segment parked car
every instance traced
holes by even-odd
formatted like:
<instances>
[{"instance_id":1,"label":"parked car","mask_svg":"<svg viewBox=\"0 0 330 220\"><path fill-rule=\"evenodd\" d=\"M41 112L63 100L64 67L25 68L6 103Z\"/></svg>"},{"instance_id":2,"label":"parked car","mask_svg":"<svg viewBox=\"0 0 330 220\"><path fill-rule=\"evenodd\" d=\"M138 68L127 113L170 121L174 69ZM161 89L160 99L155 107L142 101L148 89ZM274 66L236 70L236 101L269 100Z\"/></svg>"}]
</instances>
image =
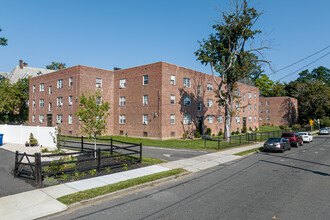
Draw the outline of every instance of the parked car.
<instances>
[{"instance_id":1,"label":"parked car","mask_svg":"<svg viewBox=\"0 0 330 220\"><path fill-rule=\"evenodd\" d=\"M319 132L320 135L328 135L329 134L329 130L326 128L321 128Z\"/></svg>"},{"instance_id":2,"label":"parked car","mask_svg":"<svg viewBox=\"0 0 330 220\"><path fill-rule=\"evenodd\" d=\"M279 151L283 153L285 150L289 150L291 149L291 145L289 139L278 137L272 137L274 138L269 138L264 144L264 146L263 146L265 150L275 151Z\"/></svg>"},{"instance_id":3,"label":"parked car","mask_svg":"<svg viewBox=\"0 0 330 220\"><path fill-rule=\"evenodd\" d=\"M303 140L301 136L298 133L288 132L287 133L283 133L281 137L288 139L289 139L289 143L290 141L291 146L298 147L299 145L303 145Z\"/></svg>"},{"instance_id":4,"label":"parked car","mask_svg":"<svg viewBox=\"0 0 330 220\"><path fill-rule=\"evenodd\" d=\"M312 137L311 133L305 132L299 132L299 133L302 137L303 138L303 142L308 142L309 143L313 141L313 135Z\"/></svg>"}]
</instances>

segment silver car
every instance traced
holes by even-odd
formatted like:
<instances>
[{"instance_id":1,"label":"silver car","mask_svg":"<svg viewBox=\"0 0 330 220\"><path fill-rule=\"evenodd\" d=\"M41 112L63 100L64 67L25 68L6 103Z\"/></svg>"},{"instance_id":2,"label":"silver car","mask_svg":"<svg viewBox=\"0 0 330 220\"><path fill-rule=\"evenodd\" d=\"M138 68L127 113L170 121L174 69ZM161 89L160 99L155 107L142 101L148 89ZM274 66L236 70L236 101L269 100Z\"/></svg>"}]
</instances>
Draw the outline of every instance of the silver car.
<instances>
[{"instance_id":1,"label":"silver car","mask_svg":"<svg viewBox=\"0 0 330 220\"><path fill-rule=\"evenodd\" d=\"M326 128L321 128L319 132L319 134L326 135L330 134L329 133L328 129Z\"/></svg>"},{"instance_id":2,"label":"silver car","mask_svg":"<svg viewBox=\"0 0 330 220\"><path fill-rule=\"evenodd\" d=\"M275 151L279 151L283 153L286 150L290 150L291 148L291 146L289 140L285 138L277 137L272 137L274 138L269 138L264 144L264 146L263 146L265 150Z\"/></svg>"},{"instance_id":3,"label":"silver car","mask_svg":"<svg viewBox=\"0 0 330 220\"><path fill-rule=\"evenodd\" d=\"M313 135L312 137L311 133L305 132L299 132L299 133L302 137L304 142L308 142L309 143L313 141Z\"/></svg>"}]
</instances>

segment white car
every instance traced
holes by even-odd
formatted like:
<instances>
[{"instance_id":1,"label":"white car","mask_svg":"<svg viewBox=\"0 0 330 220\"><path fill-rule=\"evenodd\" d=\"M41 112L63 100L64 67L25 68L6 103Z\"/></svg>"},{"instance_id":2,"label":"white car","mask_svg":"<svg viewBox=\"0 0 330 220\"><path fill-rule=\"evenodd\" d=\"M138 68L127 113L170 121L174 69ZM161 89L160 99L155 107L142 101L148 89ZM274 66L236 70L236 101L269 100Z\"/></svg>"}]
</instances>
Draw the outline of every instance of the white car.
<instances>
[{"instance_id":1,"label":"white car","mask_svg":"<svg viewBox=\"0 0 330 220\"><path fill-rule=\"evenodd\" d=\"M311 133L305 132L299 132L299 133L302 137L303 138L303 142L308 142L308 143L313 141L313 135L312 137Z\"/></svg>"},{"instance_id":2,"label":"white car","mask_svg":"<svg viewBox=\"0 0 330 220\"><path fill-rule=\"evenodd\" d=\"M321 128L319 132L319 134L324 135L328 135L329 133L329 132L327 128Z\"/></svg>"}]
</instances>

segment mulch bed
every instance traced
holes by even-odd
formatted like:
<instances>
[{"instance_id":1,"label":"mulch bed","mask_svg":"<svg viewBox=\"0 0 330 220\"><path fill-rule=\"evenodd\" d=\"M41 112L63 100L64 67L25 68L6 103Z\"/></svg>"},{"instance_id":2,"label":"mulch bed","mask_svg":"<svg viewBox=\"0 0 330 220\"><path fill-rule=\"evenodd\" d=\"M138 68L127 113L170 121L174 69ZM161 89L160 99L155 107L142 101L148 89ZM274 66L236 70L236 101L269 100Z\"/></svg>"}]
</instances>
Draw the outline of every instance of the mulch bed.
<instances>
[{"instance_id":1,"label":"mulch bed","mask_svg":"<svg viewBox=\"0 0 330 220\"><path fill-rule=\"evenodd\" d=\"M101 164L111 164L110 172L105 171L105 167L100 170L102 171L94 171L94 175L90 174L88 170L84 171L79 171L79 174L84 173L85 175L81 176L79 175L79 178L75 178L74 173L64 173L70 175L70 178L66 179L61 178L61 176L50 176L50 178L45 178L41 185L37 184L35 180L19 176L18 178L22 179L27 183L37 188L42 188L54 185L66 183L84 179L92 178L94 177L116 173L125 171L124 165L122 163L124 162L127 166L128 170L131 170L143 167L148 166L148 164L135 162L136 163L130 163L128 160L127 162L121 161L115 158L101 158ZM93 166L97 166L97 159L89 161L78 162L82 159L94 158L94 155L90 154L89 155L79 156L77 157L78 161L76 167L78 169L87 169ZM24 166L23 169L30 170L29 166Z\"/></svg>"}]
</instances>

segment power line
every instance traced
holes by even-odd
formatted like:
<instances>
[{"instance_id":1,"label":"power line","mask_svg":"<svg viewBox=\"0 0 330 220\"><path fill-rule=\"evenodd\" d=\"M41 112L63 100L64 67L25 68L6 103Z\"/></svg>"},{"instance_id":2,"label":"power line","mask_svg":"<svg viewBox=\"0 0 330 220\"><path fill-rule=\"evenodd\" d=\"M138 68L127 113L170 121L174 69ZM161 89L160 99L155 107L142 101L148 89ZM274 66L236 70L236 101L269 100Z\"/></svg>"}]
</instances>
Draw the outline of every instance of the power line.
<instances>
[{"instance_id":1,"label":"power line","mask_svg":"<svg viewBox=\"0 0 330 220\"><path fill-rule=\"evenodd\" d=\"M319 51L317 51L317 52L306 57L291 64L276 71L269 74L267 75L271 75L281 71L294 65L311 57L325 50L330 47L330 45L328 45L328 46L324 48Z\"/></svg>"},{"instance_id":2,"label":"power line","mask_svg":"<svg viewBox=\"0 0 330 220\"><path fill-rule=\"evenodd\" d=\"M296 73L310 65L325 57L330 54L330 52L328 52L328 53L315 60L301 68L283 77L278 80L279 81L287 77Z\"/></svg>"}]
</instances>

